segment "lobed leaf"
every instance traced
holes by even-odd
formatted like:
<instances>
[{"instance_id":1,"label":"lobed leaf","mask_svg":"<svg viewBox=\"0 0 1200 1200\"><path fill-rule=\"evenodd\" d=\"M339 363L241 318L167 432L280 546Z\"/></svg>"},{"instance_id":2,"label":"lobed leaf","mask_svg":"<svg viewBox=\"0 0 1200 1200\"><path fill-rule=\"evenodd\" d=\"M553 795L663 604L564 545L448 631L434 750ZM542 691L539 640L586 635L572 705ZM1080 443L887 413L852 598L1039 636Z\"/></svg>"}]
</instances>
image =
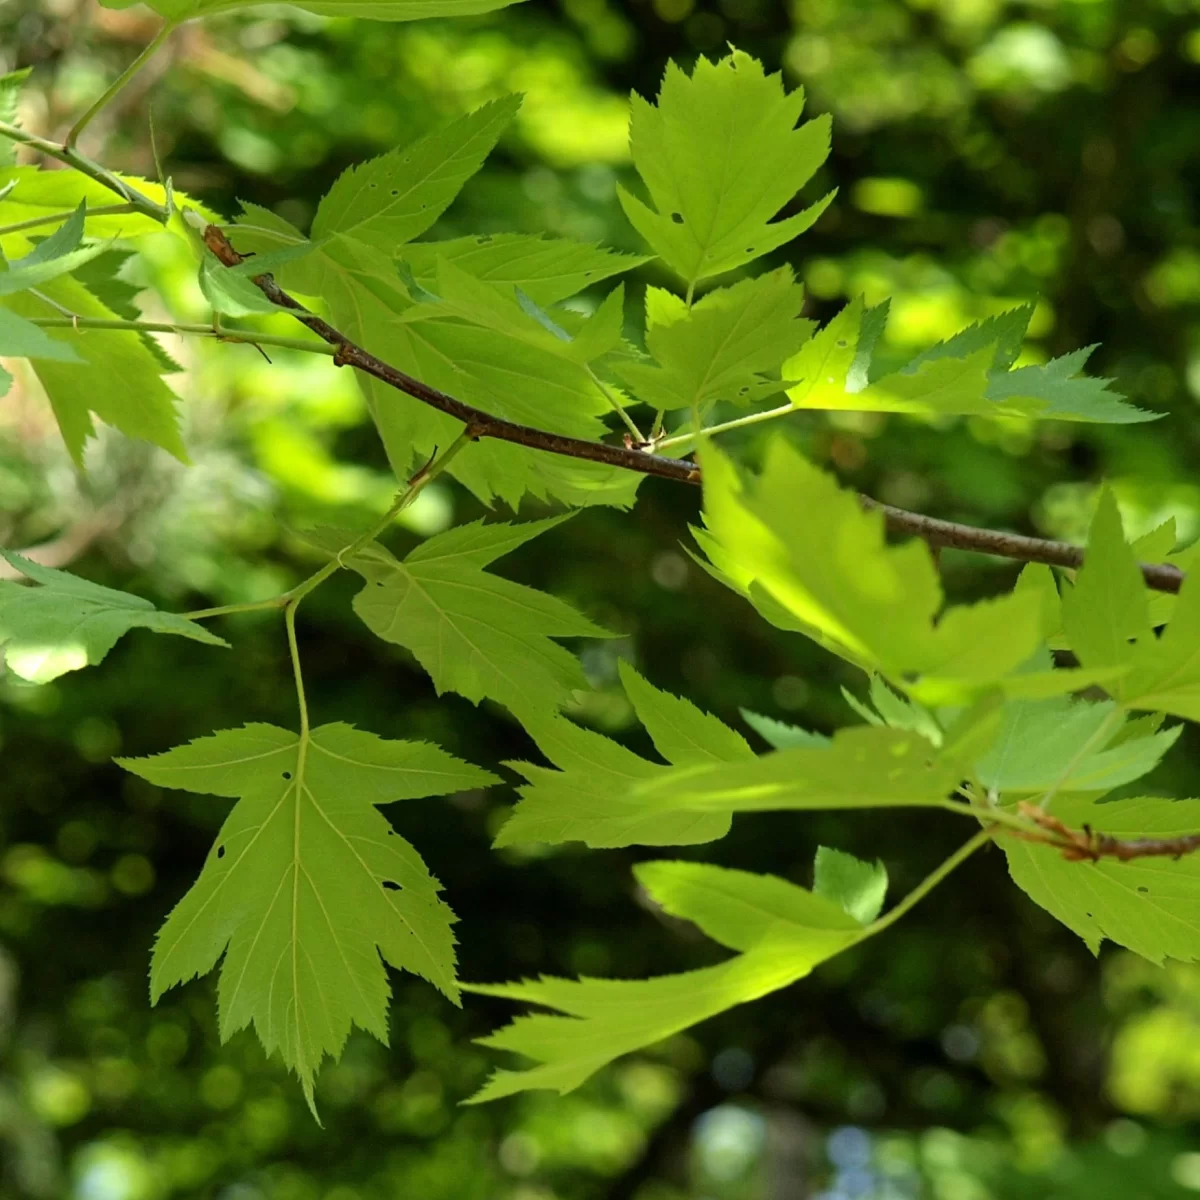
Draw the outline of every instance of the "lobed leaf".
<instances>
[{"instance_id":1,"label":"lobed leaf","mask_svg":"<svg viewBox=\"0 0 1200 1200\"><path fill-rule=\"evenodd\" d=\"M430 675L439 694L452 690L477 703L486 697L501 703L521 719L542 711L554 711L570 698L571 690L587 686L579 661L550 638L561 637L609 637L607 632L557 598L488 573L485 568L498 558L567 519L562 516L518 525L470 523L427 539L400 561L375 542L345 562L367 581L354 600L354 611L378 637L409 649ZM331 551L341 548L327 537L322 542Z\"/></svg>"},{"instance_id":2,"label":"lobed leaf","mask_svg":"<svg viewBox=\"0 0 1200 1200\"><path fill-rule=\"evenodd\" d=\"M703 451L705 528L694 533L720 580L744 595L774 624L803 633L865 669L877 671L926 703L956 704L1013 672L1033 653L1040 641L1042 614L1041 596L1027 590L974 605L942 609L942 591L927 545L915 540L898 547L887 544L882 514L864 511L855 492L841 488L778 437L768 445L762 475L746 479L712 446Z\"/></svg>"},{"instance_id":3,"label":"lobed leaf","mask_svg":"<svg viewBox=\"0 0 1200 1200\"><path fill-rule=\"evenodd\" d=\"M33 587L0 579L0 638L9 670L33 683L45 683L67 672L100 663L120 637L136 627L181 636L212 645L229 645L200 625L181 616L160 611L143 598L95 584L64 571L42 566L14 552L0 550L0 555L37 585Z\"/></svg>"},{"instance_id":4,"label":"lobed leaf","mask_svg":"<svg viewBox=\"0 0 1200 1200\"><path fill-rule=\"evenodd\" d=\"M790 984L866 935L862 925L832 901L777 878L695 863L644 863L635 870L641 885L668 913L696 923L707 935L744 952L714 967L639 981L584 979L573 981L550 977L507 984L468 984L464 990L556 1008L564 1015L524 1015L480 1044L522 1054L538 1065L521 1071L497 1070L470 1102L476 1103L535 1088L553 1088L565 1094L615 1058L659 1041L716 1014Z\"/></svg>"},{"instance_id":5,"label":"lobed leaf","mask_svg":"<svg viewBox=\"0 0 1200 1200\"><path fill-rule=\"evenodd\" d=\"M619 186L617 195L628 218L650 246L690 287L700 280L734 269L782 246L812 225L832 200L833 193L794 216L772 221L823 164L829 152L830 122L826 116L795 127L804 105L803 91L786 94L780 75L766 75L760 62L737 50L716 64L700 57L691 76L669 61L656 106L633 94L630 133L633 162L649 193L653 209Z\"/></svg>"},{"instance_id":6,"label":"lobed leaf","mask_svg":"<svg viewBox=\"0 0 1200 1200\"><path fill-rule=\"evenodd\" d=\"M526 842L557 843L576 839L594 847L701 843L722 838L731 826L728 814L672 811L645 803L634 794L639 784L671 774L671 767L649 761L594 731L581 728L563 717L546 714L521 720L542 751L558 771L522 762L509 764L529 781L519 789L521 798L495 840L497 846ZM673 766L755 762L753 752L737 733L686 700L653 687L631 667L623 662L619 668L627 696L661 756Z\"/></svg>"},{"instance_id":7,"label":"lobed leaf","mask_svg":"<svg viewBox=\"0 0 1200 1200\"><path fill-rule=\"evenodd\" d=\"M1054 848L1004 837L1001 841L1013 879L1033 900L1078 934L1095 954L1105 937L1158 964L1168 957L1190 962L1200 958L1200 856L1138 858L1125 862L1106 858L1094 863L1068 862ZM1098 803L1091 797L1062 795L1055 802L1054 815L1074 829L1089 827L1120 839L1169 838L1200 832L1200 799L1176 800L1148 797Z\"/></svg>"},{"instance_id":8,"label":"lobed leaf","mask_svg":"<svg viewBox=\"0 0 1200 1200\"><path fill-rule=\"evenodd\" d=\"M807 340L815 324L799 318L804 302L804 288L795 282L790 266L710 292L693 306L667 314L650 312L645 344L656 363L626 363L613 368L641 401L658 410L697 409L703 414L721 399L747 405L781 391L785 385L777 377L783 362Z\"/></svg>"},{"instance_id":9,"label":"lobed leaf","mask_svg":"<svg viewBox=\"0 0 1200 1200\"><path fill-rule=\"evenodd\" d=\"M219 1025L222 1041L252 1022L268 1054L275 1052L295 1071L311 1108L314 1078L325 1055L338 1056L353 1024L386 1043L388 985L383 963L421 975L457 1004L452 913L439 896L440 887L414 849L386 821L376 806L396 800L447 794L495 781L493 776L422 742L388 741L337 722L300 735L270 725L254 724L204 737L153 757L116 760L126 769L159 786L237 798L194 885L172 911L157 936L151 968L151 995L154 1002L169 988L210 971L224 953L219 986Z\"/></svg>"}]
</instances>

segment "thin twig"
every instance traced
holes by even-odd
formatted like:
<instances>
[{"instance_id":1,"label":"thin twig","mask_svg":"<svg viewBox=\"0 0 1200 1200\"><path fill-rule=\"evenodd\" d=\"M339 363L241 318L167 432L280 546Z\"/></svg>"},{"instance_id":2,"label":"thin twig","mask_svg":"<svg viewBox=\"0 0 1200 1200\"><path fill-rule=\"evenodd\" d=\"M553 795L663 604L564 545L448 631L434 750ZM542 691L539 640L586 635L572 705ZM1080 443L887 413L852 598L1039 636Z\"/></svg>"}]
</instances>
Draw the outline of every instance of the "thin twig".
<instances>
[{"instance_id":1,"label":"thin twig","mask_svg":"<svg viewBox=\"0 0 1200 1200\"><path fill-rule=\"evenodd\" d=\"M628 469L639 473L699 485L701 469L692 462L649 453L632 446L620 447L556 434L495 417L414 378L383 361L355 343L323 319L311 313L276 284L271 274L252 276L253 281L273 303L288 310L319 337L338 349L333 359L337 365L350 365L402 392L473 427L478 438L493 438L556 454ZM860 495L863 506L882 513L889 531L919 536L932 545L968 550L1021 561L1071 567L1082 565L1083 549L1067 543L982 529L900 509ZM1140 568L1149 588L1177 593L1184 576L1176 567L1148 563ZM219 228L211 225L204 229L204 242L223 264L232 267L244 261Z\"/></svg>"},{"instance_id":2,"label":"thin twig","mask_svg":"<svg viewBox=\"0 0 1200 1200\"><path fill-rule=\"evenodd\" d=\"M1086 861L1097 862L1107 856L1124 862L1146 857L1170 857L1176 859L1200 849L1200 834L1190 834L1167 838L1124 839L1095 831L1087 824L1080 830L1073 830L1060 820L1032 804L1024 802L1018 805L1018 811L1041 828L1061 839L1053 842L1029 833L1007 830L1010 835L1031 841L1039 841L1056 846L1067 861Z\"/></svg>"}]
</instances>

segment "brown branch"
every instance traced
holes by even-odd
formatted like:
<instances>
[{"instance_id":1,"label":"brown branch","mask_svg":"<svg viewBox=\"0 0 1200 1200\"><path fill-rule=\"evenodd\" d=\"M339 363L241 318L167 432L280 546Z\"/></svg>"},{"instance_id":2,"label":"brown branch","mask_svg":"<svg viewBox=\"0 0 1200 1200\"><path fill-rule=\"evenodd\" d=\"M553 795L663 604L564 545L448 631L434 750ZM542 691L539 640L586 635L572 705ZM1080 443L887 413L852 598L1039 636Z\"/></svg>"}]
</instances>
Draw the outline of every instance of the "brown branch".
<instances>
[{"instance_id":1,"label":"brown branch","mask_svg":"<svg viewBox=\"0 0 1200 1200\"><path fill-rule=\"evenodd\" d=\"M1167 838L1122 839L1095 831L1087 824L1080 830L1073 830L1060 820L1027 801L1018 806L1018 811L1054 837L1042 839L1035 835L1011 831L1013 836L1057 847L1067 861L1086 861L1097 862L1108 856L1122 862L1147 857L1170 857L1176 859L1200 849L1200 833Z\"/></svg>"},{"instance_id":2,"label":"brown branch","mask_svg":"<svg viewBox=\"0 0 1200 1200\"><path fill-rule=\"evenodd\" d=\"M321 318L311 313L280 287L269 273L251 277L267 298L287 310L325 342L336 347L335 365L350 365L404 393L471 426L478 438L495 438L542 451L623 468L643 474L694 484L702 482L699 468L691 462L650 453L628 445L621 447L552 433L493 416L412 377L371 354ZM943 520L887 505L866 496L859 496L865 507L882 513L889 531L918 536L933 546L970 550L1000 557L1067 567L1079 567L1083 560L1083 549L1062 542L1004 533ZM1142 564L1141 571L1149 588L1166 592L1178 592L1184 574L1170 565ZM245 261L218 227L209 225L203 234L206 245L223 264L232 267Z\"/></svg>"}]
</instances>

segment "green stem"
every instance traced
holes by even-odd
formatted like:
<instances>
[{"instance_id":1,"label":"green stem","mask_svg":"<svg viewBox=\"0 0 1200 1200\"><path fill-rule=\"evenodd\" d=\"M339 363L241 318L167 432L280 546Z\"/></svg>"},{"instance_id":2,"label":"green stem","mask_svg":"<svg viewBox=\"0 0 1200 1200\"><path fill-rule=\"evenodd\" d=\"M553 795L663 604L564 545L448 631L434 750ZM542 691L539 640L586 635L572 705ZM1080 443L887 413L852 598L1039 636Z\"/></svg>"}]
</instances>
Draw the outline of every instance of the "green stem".
<instances>
[{"instance_id":1,"label":"green stem","mask_svg":"<svg viewBox=\"0 0 1200 1200\"><path fill-rule=\"evenodd\" d=\"M165 225L170 215L167 208L139 192L110 171L77 151L21 129L9 123L0 121L0 136L18 144L24 145L74 168L84 175L115 193L130 206L130 210Z\"/></svg>"},{"instance_id":2,"label":"green stem","mask_svg":"<svg viewBox=\"0 0 1200 1200\"><path fill-rule=\"evenodd\" d=\"M294 338L242 330L231 330L226 327L215 329L211 323L164 323L67 315L53 318L29 318L33 324L47 328L71 328L79 330L90 329L205 336L224 342L269 346L310 352L331 357L336 353L336 347L311 339Z\"/></svg>"},{"instance_id":3,"label":"green stem","mask_svg":"<svg viewBox=\"0 0 1200 1200\"><path fill-rule=\"evenodd\" d=\"M585 365L585 369L588 375L602 393L619 416L637 443L644 443L645 439L641 432L624 407L612 392L611 388L598 377L589 365Z\"/></svg>"},{"instance_id":4,"label":"green stem","mask_svg":"<svg viewBox=\"0 0 1200 1200\"><path fill-rule=\"evenodd\" d=\"M270 610L284 608L287 600L282 596L277 596L267 600L254 602L238 603L193 611L181 614L185 620L198 620L246 612Z\"/></svg>"},{"instance_id":5,"label":"green stem","mask_svg":"<svg viewBox=\"0 0 1200 1200\"><path fill-rule=\"evenodd\" d=\"M60 224L75 214L73 209L69 211L57 212L31 218L0 227L0 237L48 224ZM127 203L86 208L85 217L90 218L99 216L116 215L135 212L134 206Z\"/></svg>"},{"instance_id":6,"label":"green stem","mask_svg":"<svg viewBox=\"0 0 1200 1200\"><path fill-rule=\"evenodd\" d=\"M300 718L300 738L302 747L309 736L310 723L295 625L295 615L299 602L299 597L288 601L285 607L285 621ZM298 766L297 775L298 785L303 770Z\"/></svg>"},{"instance_id":7,"label":"green stem","mask_svg":"<svg viewBox=\"0 0 1200 1200\"><path fill-rule=\"evenodd\" d=\"M1025 833L1046 836L1046 831L1032 822L1010 811L996 807L967 804L948 799L938 802L937 807L978 821L1010 827Z\"/></svg>"},{"instance_id":8,"label":"green stem","mask_svg":"<svg viewBox=\"0 0 1200 1200\"><path fill-rule=\"evenodd\" d=\"M739 418L708 427L702 431L707 435L719 434L734 429L752 425L776 418L797 411L793 405L787 404L776 408L755 413ZM653 450L658 453L668 448L694 442L695 433L675 434L668 438L655 442Z\"/></svg>"},{"instance_id":9,"label":"green stem","mask_svg":"<svg viewBox=\"0 0 1200 1200\"><path fill-rule=\"evenodd\" d=\"M333 560L285 594L284 599L289 605L296 604L337 571L346 565L346 560L352 557L388 527L398 514L411 505L419 493L442 472L464 447L476 440L469 427L439 456L413 478L378 522L337 553Z\"/></svg>"},{"instance_id":10,"label":"green stem","mask_svg":"<svg viewBox=\"0 0 1200 1200\"><path fill-rule=\"evenodd\" d=\"M920 901L957 867L991 839L994 832L985 828L979 832L942 863L888 912L875 921L864 930L864 937L873 935L885 929L897 921Z\"/></svg>"},{"instance_id":11,"label":"green stem","mask_svg":"<svg viewBox=\"0 0 1200 1200\"><path fill-rule=\"evenodd\" d=\"M85 112L70 130L63 144L65 150L72 150L84 129L132 79L162 46L175 28L175 22L167 22L153 39L117 78Z\"/></svg>"}]
</instances>

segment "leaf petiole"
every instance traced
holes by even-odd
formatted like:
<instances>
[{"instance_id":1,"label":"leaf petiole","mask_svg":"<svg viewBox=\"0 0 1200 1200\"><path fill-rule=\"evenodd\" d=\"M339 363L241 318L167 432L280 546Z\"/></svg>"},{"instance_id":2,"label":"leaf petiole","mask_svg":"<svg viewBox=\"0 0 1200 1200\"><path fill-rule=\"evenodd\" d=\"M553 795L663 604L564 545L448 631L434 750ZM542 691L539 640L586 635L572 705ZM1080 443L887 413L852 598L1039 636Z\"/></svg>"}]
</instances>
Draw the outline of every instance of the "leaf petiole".
<instances>
[{"instance_id":1,"label":"leaf petiole","mask_svg":"<svg viewBox=\"0 0 1200 1200\"><path fill-rule=\"evenodd\" d=\"M84 113L76 122L67 135L63 144L64 150L72 150L83 131L91 122L135 76L162 46L176 27L175 23L168 21L119 76Z\"/></svg>"}]
</instances>

